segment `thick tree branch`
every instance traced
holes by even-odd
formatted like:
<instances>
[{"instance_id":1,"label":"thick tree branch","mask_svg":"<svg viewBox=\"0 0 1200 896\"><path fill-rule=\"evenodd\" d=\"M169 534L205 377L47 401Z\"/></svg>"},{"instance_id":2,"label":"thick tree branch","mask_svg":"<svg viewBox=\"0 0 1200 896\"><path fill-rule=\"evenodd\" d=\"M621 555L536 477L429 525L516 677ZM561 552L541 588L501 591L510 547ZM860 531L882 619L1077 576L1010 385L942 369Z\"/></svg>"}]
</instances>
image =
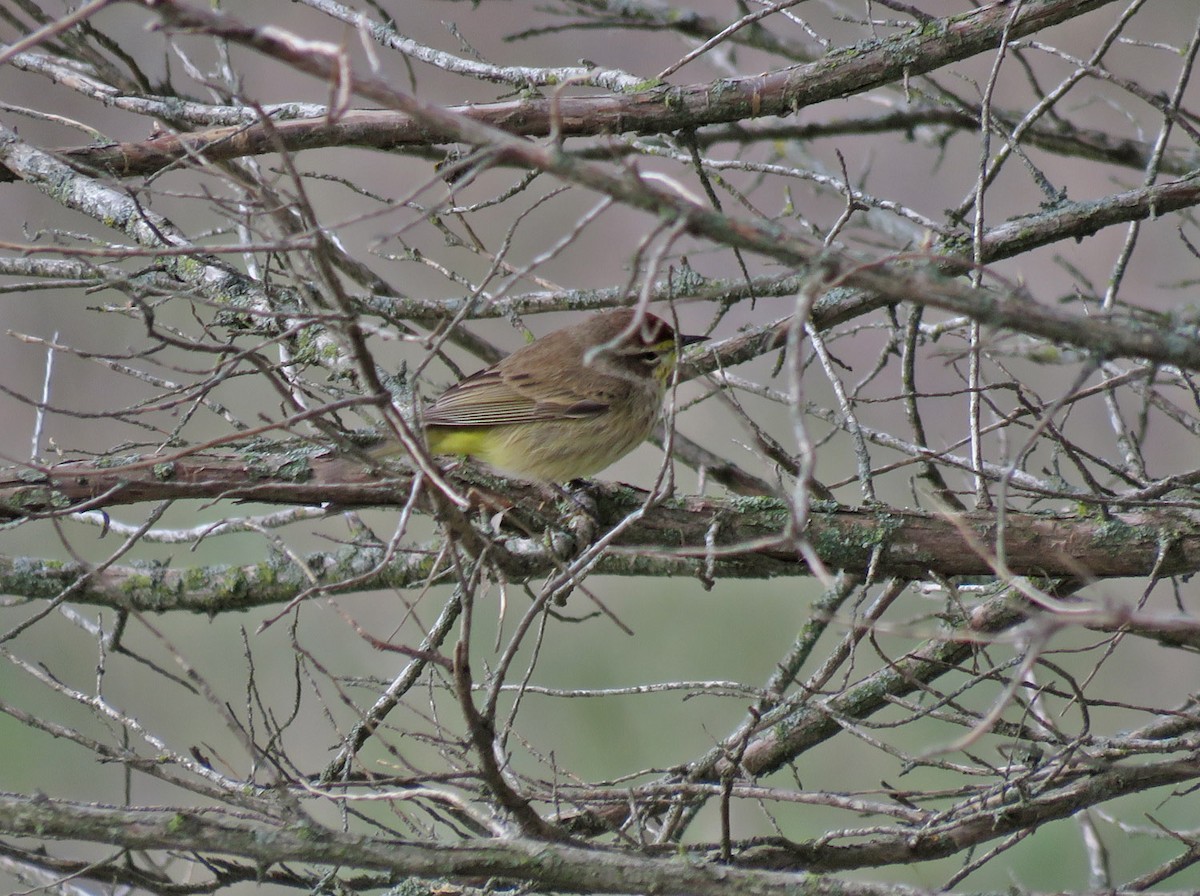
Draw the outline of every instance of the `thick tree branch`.
<instances>
[{"instance_id":1,"label":"thick tree branch","mask_svg":"<svg viewBox=\"0 0 1200 896\"><path fill-rule=\"evenodd\" d=\"M99 806L34 797L0 795L0 828L15 836L90 841L137 850L176 850L234 856L271 866L283 861L387 872L394 881L409 879L494 877L531 883L543 889L609 893L652 892L672 896L727 896L731 892L753 896L920 896L934 892L892 884L857 883L840 878L824 878L805 871L797 873L750 870L683 859L642 857L633 852L585 848L530 840L497 840L438 845L360 836L329 830L307 821L285 826L198 810L153 810ZM1110 896L1124 891L1106 890Z\"/></svg>"},{"instance_id":2,"label":"thick tree branch","mask_svg":"<svg viewBox=\"0 0 1200 896\"><path fill-rule=\"evenodd\" d=\"M8 518L65 513L98 506L108 510L147 501L215 499L357 507L403 505L411 499L411 474L383 479L345 457L265 456L250 467L237 456L194 458L103 468L84 463L63 464L38 474L13 469L0 477L0 514ZM605 574L755 577L810 574L787 533L790 517L786 502L778 499L689 496L658 503L622 533L596 570ZM1103 516L1007 514L1003 532L1006 569L1014 575L1095 578L1187 574L1200 570L1200 524L1184 513L1149 510ZM831 508L815 506L804 535L828 568L863 572L874 562L877 574L912 577L996 574L997 516L981 512L954 517L912 510ZM254 566L172 570L113 567L98 575L72 600L151 611L182 609L208 613L287 601L311 587L310 574L330 590L362 568L371 549L360 545L343 551L308 555L306 572L281 556ZM483 478L458 479L464 492L475 482L503 498L518 529L495 544L505 550L510 573L536 578L556 570L562 550L583 550L568 534L578 507L552 508L538 486ZM50 566L8 558L0 588L29 597L52 597L84 571L72 564ZM430 549L398 553L368 577L354 577L354 590L410 586L432 575ZM645 493L620 484L595 483L599 533L611 528L644 503ZM564 533L548 547L537 533L543 530Z\"/></svg>"},{"instance_id":3,"label":"thick tree branch","mask_svg":"<svg viewBox=\"0 0 1200 896\"><path fill-rule=\"evenodd\" d=\"M998 2L961 15L946 17L864 45L837 49L823 59L759 75L677 87L647 82L643 91L594 96L564 96L452 107L447 111L522 137L544 137L553 132L564 137L633 132L650 134L794 113L811 104L857 94L905 77L912 77L995 48L1007 26L1010 39L1031 34L1091 12L1115 0L1039 0L1022 4L1020 15L1010 24L1010 5ZM301 119L274 122L269 129L255 123L184 135L167 135L138 143L60 150L64 161L120 177L149 174L185 158L202 156L212 161L276 152L354 145L383 149L443 142L448 135L432 129L418 117L392 112L356 111L318 122ZM245 26L226 15L161 0L144 0L146 6L161 11L176 27L197 27L276 55L280 46L270 35Z\"/></svg>"},{"instance_id":4,"label":"thick tree branch","mask_svg":"<svg viewBox=\"0 0 1200 896\"><path fill-rule=\"evenodd\" d=\"M1034 830L1047 823L1069 817L1085 809L1127 794L1142 792L1150 788L1193 783L1200 775L1200 761L1193 759L1174 759L1143 765L1125 764L1096 768L1090 773L1071 772L1080 776L1066 786L1047 786L1039 779L997 793L965 822L951 812L936 825L882 842L877 840L864 845L792 844L750 850L745 857L746 864L758 868L789 869L802 868L823 871L926 860L953 855L970 846L995 839L1019 830ZM1046 786L1046 793L1035 792ZM1051 779L1060 773L1057 769Z\"/></svg>"}]
</instances>

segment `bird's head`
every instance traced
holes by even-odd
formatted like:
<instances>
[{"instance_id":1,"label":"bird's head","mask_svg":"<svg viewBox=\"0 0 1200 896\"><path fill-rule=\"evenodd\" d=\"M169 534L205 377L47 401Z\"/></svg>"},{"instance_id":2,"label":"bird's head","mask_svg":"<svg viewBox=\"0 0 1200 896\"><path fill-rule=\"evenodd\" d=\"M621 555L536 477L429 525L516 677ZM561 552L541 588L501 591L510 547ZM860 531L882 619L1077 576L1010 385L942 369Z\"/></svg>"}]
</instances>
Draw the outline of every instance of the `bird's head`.
<instances>
[{"instance_id":1,"label":"bird's head","mask_svg":"<svg viewBox=\"0 0 1200 896\"><path fill-rule=\"evenodd\" d=\"M594 316L582 327L581 342L585 346L584 364L598 364L627 378L642 380L651 378L664 385L674 369L678 348L703 341L707 337L679 334L665 321L653 314L632 309L619 309Z\"/></svg>"}]
</instances>

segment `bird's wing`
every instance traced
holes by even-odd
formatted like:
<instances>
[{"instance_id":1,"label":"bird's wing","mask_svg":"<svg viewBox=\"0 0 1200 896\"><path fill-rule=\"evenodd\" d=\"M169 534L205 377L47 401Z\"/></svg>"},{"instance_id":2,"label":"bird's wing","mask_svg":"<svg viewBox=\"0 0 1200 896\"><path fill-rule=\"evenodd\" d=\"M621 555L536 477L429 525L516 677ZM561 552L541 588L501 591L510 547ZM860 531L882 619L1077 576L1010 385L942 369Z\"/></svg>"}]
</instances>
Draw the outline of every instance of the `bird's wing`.
<instances>
[{"instance_id":1,"label":"bird's wing","mask_svg":"<svg viewBox=\"0 0 1200 896\"><path fill-rule=\"evenodd\" d=\"M438 397L422 414L426 426L491 426L561 419L591 417L609 408L606 402L582 396L558 383L538 382L534 374L523 372L510 372L489 368L467 377Z\"/></svg>"}]
</instances>

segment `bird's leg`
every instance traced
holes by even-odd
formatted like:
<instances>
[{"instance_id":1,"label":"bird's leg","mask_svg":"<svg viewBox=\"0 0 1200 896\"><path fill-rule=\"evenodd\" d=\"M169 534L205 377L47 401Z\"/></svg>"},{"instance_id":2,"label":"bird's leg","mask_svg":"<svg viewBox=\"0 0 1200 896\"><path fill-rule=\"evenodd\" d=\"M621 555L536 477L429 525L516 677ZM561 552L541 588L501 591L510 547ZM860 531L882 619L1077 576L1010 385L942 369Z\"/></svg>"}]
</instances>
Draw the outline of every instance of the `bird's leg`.
<instances>
[{"instance_id":1,"label":"bird's leg","mask_svg":"<svg viewBox=\"0 0 1200 896\"><path fill-rule=\"evenodd\" d=\"M596 499L591 490L591 484L589 480L578 478L570 481L561 487L557 487L560 494L567 501L565 525L574 542L576 556L594 541L600 525L600 516Z\"/></svg>"},{"instance_id":2,"label":"bird's leg","mask_svg":"<svg viewBox=\"0 0 1200 896\"><path fill-rule=\"evenodd\" d=\"M600 516L598 505L593 489L593 484L589 479L577 478L569 481L561 490L563 495L580 511L589 518L592 535L599 524ZM591 542L591 533L587 540Z\"/></svg>"}]
</instances>

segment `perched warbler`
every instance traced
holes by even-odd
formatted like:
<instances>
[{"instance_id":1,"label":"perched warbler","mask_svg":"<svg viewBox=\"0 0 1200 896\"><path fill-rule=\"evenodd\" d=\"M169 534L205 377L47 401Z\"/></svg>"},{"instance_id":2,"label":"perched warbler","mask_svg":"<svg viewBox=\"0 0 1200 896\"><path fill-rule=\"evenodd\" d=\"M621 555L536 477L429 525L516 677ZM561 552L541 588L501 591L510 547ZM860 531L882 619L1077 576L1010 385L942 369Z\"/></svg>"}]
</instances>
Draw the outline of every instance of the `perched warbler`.
<instances>
[{"instance_id":1,"label":"perched warbler","mask_svg":"<svg viewBox=\"0 0 1200 896\"><path fill-rule=\"evenodd\" d=\"M561 482L594 474L621 458L648 437L659 415L666 387L675 367L677 347L702 341L706 337L677 335L671 326L652 314L622 309L596 314L581 323L552 332L452 386L424 409L422 420L430 453L468 455L507 475L535 481Z\"/></svg>"}]
</instances>

